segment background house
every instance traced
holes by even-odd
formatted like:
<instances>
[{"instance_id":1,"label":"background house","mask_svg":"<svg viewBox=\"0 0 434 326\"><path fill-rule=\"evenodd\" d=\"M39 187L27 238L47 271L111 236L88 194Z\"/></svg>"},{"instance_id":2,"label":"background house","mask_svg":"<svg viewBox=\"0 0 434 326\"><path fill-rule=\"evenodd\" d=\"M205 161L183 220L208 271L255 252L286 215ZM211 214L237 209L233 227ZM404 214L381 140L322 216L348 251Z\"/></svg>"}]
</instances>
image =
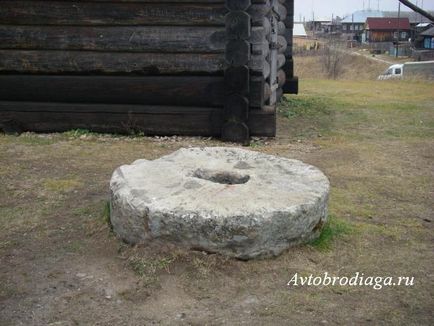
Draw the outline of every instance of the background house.
<instances>
[{"instance_id":1,"label":"background house","mask_svg":"<svg viewBox=\"0 0 434 326\"><path fill-rule=\"evenodd\" d=\"M315 33L323 33L325 29L325 25L326 26L332 23L332 19L327 17L317 17L319 18L315 18L311 21L306 24L307 29Z\"/></svg>"},{"instance_id":2,"label":"background house","mask_svg":"<svg viewBox=\"0 0 434 326\"><path fill-rule=\"evenodd\" d=\"M364 26L368 17L384 17L383 12L374 10L361 10L355 12L352 14L345 17L341 22L342 26L342 31L344 34L361 35L364 29Z\"/></svg>"},{"instance_id":3,"label":"background house","mask_svg":"<svg viewBox=\"0 0 434 326\"><path fill-rule=\"evenodd\" d=\"M411 27L414 28L419 24L422 23L431 23L429 19L416 12L410 11L401 11L399 14L398 11L383 11L384 17L390 17L397 18L398 16L401 18L408 18L410 22ZM427 11L431 14L434 14L434 12L430 11Z\"/></svg>"},{"instance_id":4,"label":"background house","mask_svg":"<svg viewBox=\"0 0 434 326\"><path fill-rule=\"evenodd\" d=\"M307 36L307 35L304 24L302 23L294 23L293 36L295 38L306 38Z\"/></svg>"},{"instance_id":5,"label":"background house","mask_svg":"<svg viewBox=\"0 0 434 326\"><path fill-rule=\"evenodd\" d=\"M434 51L434 27L431 27L431 28L425 31L420 34L423 38L423 48L426 49L433 49Z\"/></svg>"},{"instance_id":6,"label":"background house","mask_svg":"<svg viewBox=\"0 0 434 326\"><path fill-rule=\"evenodd\" d=\"M411 29L409 19L407 18L374 18L370 17L366 19L366 24L364 30L364 36L363 38L365 43L382 42L408 41L410 34Z\"/></svg>"}]
</instances>

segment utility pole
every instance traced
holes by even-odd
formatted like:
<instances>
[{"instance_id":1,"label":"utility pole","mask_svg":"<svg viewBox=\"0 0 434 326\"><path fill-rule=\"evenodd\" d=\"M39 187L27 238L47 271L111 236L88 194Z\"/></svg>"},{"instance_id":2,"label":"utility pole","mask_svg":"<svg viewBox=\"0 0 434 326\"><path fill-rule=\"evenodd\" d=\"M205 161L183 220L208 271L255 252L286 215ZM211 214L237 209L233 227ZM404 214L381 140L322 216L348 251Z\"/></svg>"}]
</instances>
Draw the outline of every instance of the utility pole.
<instances>
[{"instance_id":1,"label":"utility pole","mask_svg":"<svg viewBox=\"0 0 434 326\"><path fill-rule=\"evenodd\" d=\"M315 37L315 31L316 27L315 20L315 14L313 10L312 15L312 19L313 33L313 37Z\"/></svg>"},{"instance_id":2,"label":"utility pole","mask_svg":"<svg viewBox=\"0 0 434 326\"><path fill-rule=\"evenodd\" d=\"M399 51L399 47L400 31L400 20L401 8L401 4L399 1L398 12L398 27L396 47L396 58L398 58Z\"/></svg>"}]
</instances>

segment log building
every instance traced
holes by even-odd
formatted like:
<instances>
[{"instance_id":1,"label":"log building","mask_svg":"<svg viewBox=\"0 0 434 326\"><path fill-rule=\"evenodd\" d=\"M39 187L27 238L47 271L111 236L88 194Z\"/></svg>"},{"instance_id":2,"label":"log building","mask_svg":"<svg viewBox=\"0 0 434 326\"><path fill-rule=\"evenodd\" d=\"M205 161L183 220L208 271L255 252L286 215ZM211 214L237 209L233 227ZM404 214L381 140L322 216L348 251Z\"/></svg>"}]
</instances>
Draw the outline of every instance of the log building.
<instances>
[{"instance_id":1,"label":"log building","mask_svg":"<svg viewBox=\"0 0 434 326\"><path fill-rule=\"evenodd\" d=\"M114 132L119 133L142 132L148 135L193 135L218 136L230 141L247 142L250 136L274 136L276 131L276 104L282 93L297 93L298 80L294 77L292 56L293 0L86 0L82 1L58 0L2 0L0 6L0 129L6 132L34 131L39 132L58 132L80 128L98 132Z\"/></svg>"}]
</instances>

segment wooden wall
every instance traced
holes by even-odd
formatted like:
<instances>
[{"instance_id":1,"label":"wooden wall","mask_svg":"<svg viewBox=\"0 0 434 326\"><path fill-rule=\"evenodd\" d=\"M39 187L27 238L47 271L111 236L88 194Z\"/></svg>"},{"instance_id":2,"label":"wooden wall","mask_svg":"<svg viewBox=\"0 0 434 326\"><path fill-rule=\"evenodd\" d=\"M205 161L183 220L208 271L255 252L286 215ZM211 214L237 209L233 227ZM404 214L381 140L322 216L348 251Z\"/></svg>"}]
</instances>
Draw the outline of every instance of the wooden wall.
<instances>
[{"instance_id":1,"label":"wooden wall","mask_svg":"<svg viewBox=\"0 0 434 326\"><path fill-rule=\"evenodd\" d=\"M228 122L239 121L247 131L243 138L253 135L270 136L275 135L275 103L284 90L294 85L291 48L287 46L292 21L293 1L273 0L114 0L59 1L38 0L1 0L0 5L0 127L5 130L60 131L81 128L97 131L122 133L140 131L149 134L169 135L176 134L221 136ZM233 114L241 105L237 93L247 105L247 114ZM240 141L237 130L232 130L226 139Z\"/></svg>"}]
</instances>

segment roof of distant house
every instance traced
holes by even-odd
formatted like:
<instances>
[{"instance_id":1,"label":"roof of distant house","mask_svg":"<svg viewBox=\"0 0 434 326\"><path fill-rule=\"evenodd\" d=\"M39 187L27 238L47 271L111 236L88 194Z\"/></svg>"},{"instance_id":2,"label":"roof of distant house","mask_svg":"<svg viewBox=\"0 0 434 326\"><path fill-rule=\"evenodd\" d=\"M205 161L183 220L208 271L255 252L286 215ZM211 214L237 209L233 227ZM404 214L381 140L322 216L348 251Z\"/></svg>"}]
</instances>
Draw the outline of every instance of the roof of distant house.
<instances>
[{"instance_id":1,"label":"roof of distant house","mask_svg":"<svg viewBox=\"0 0 434 326\"><path fill-rule=\"evenodd\" d=\"M377 18L369 17L366 22L367 26L367 29L374 30L397 30L395 29L409 30L410 28L410 23L408 18L386 18L388 17L382 18Z\"/></svg>"},{"instance_id":2,"label":"roof of distant house","mask_svg":"<svg viewBox=\"0 0 434 326\"><path fill-rule=\"evenodd\" d=\"M422 23L430 23L431 21L427 18L416 12L412 11L401 11L399 14L400 18L405 18L405 17L409 18L411 24ZM386 11L382 13L384 13L384 17L398 17L398 11ZM430 14L434 14L434 12L430 11L428 11Z\"/></svg>"},{"instance_id":3,"label":"roof of distant house","mask_svg":"<svg viewBox=\"0 0 434 326\"><path fill-rule=\"evenodd\" d=\"M427 36L434 36L434 27L431 28L421 33L420 35Z\"/></svg>"},{"instance_id":4,"label":"roof of distant house","mask_svg":"<svg viewBox=\"0 0 434 326\"><path fill-rule=\"evenodd\" d=\"M306 37L307 35L305 28L303 23L294 23L293 36L296 37Z\"/></svg>"},{"instance_id":5,"label":"roof of distant house","mask_svg":"<svg viewBox=\"0 0 434 326\"><path fill-rule=\"evenodd\" d=\"M365 23L367 18L370 17L384 17L384 13L382 11L372 10L359 10L361 11L357 11L352 14L345 17L342 21L342 23Z\"/></svg>"},{"instance_id":6,"label":"roof of distant house","mask_svg":"<svg viewBox=\"0 0 434 326\"><path fill-rule=\"evenodd\" d=\"M374 17L391 17L396 18L398 17L398 11L383 11L371 10L367 9L369 10L364 10L356 11L352 14L345 17L342 21L342 23L365 23L367 18ZM411 24L420 23L429 23L430 21L429 19L423 16L418 13L411 11L400 11L399 16L402 18L408 18ZM434 14L434 12L429 11L430 14Z\"/></svg>"},{"instance_id":7,"label":"roof of distant house","mask_svg":"<svg viewBox=\"0 0 434 326\"><path fill-rule=\"evenodd\" d=\"M431 23L420 23L416 25L416 28L423 28L428 27L434 25Z\"/></svg>"},{"instance_id":8,"label":"roof of distant house","mask_svg":"<svg viewBox=\"0 0 434 326\"><path fill-rule=\"evenodd\" d=\"M314 20L316 22L330 22L332 21L331 17L315 17Z\"/></svg>"}]
</instances>

